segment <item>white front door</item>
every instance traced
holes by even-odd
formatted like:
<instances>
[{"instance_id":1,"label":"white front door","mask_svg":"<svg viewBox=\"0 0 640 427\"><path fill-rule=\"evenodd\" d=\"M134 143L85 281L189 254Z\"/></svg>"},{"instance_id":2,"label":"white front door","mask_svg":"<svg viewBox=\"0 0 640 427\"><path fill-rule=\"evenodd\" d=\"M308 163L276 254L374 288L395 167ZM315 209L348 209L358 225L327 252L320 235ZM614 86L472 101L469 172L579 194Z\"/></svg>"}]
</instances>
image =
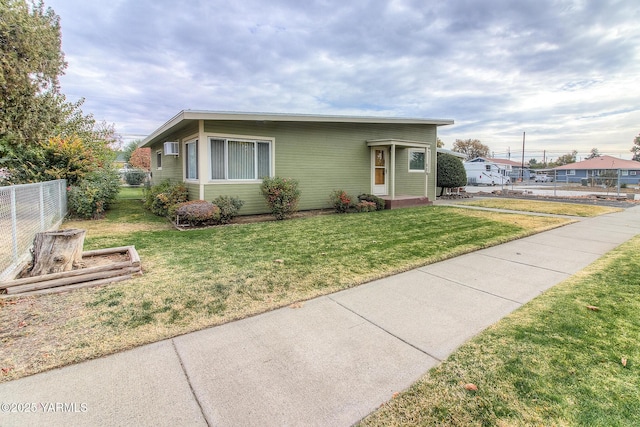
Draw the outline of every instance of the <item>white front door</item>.
<instances>
[{"instance_id":1,"label":"white front door","mask_svg":"<svg viewBox=\"0 0 640 427\"><path fill-rule=\"evenodd\" d=\"M388 148L379 147L381 148L372 148L372 192L374 195L381 196L388 194L388 180L387 178L388 174L389 152Z\"/></svg>"}]
</instances>

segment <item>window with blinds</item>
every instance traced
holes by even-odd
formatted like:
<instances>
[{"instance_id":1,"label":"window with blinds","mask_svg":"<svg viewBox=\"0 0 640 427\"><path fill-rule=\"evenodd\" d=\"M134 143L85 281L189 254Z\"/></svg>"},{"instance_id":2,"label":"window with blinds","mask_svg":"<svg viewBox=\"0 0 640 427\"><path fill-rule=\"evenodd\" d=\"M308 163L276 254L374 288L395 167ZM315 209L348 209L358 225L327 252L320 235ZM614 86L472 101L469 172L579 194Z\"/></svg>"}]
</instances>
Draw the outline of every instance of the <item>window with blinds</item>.
<instances>
[{"instance_id":1,"label":"window with blinds","mask_svg":"<svg viewBox=\"0 0 640 427\"><path fill-rule=\"evenodd\" d=\"M210 161L211 169L211 180L258 180L271 175L271 141L266 141L217 138L213 137L209 139L211 157Z\"/></svg>"}]
</instances>

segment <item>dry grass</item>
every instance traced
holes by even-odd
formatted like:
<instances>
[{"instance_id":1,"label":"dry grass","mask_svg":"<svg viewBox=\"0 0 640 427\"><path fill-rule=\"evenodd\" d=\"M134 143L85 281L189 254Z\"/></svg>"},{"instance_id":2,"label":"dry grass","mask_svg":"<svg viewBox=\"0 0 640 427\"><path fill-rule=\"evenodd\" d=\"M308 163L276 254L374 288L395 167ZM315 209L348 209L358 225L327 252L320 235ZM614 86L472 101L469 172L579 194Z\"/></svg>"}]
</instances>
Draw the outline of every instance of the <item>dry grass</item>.
<instances>
[{"instance_id":1,"label":"dry grass","mask_svg":"<svg viewBox=\"0 0 640 427\"><path fill-rule=\"evenodd\" d=\"M622 209L601 206L589 205L574 203L554 202L514 199L485 199L468 202L464 202L459 204L470 206L499 209L550 214L586 217L591 217L616 212L622 211Z\"/></svg>"},{"instance_id":2,"label":"dry grass","mask_svg":"<svg viewBox=\"0 0 640 427\"><path fill-rule=\"evenodd\" d=\"M79 227L88 229L85 249L135 245L142 260L144 275L118 284L66 293L0 301L1 381L7 381L45 370L108 354L245 317L364 283L371 280L565 224L567 219L477 211L446 207L430 207L347 215L325 215L286 221L236 225L182 232L171 229L166 222L147 215L138 204L123 201L105 220L89 222L67 222L65 228Z\"/></svg>"}]
</instances>

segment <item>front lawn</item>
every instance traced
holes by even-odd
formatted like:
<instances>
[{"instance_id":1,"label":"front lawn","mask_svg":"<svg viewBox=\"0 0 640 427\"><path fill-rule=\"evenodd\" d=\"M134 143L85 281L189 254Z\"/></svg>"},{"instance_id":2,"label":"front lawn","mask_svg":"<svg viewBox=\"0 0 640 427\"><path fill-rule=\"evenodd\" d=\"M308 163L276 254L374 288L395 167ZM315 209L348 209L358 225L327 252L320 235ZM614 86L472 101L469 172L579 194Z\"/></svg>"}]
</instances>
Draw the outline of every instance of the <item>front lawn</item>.
<instances>
[{"instance_id":1,"label":"front lawn","mask_svg":"<svg viewBox=\"0 0 640 427\"><path fill-rule=\"evenodd\" d=\"M129 281L102 287L59 294L0 301L1 379L5 381L55 367L115 352L252 315L364 283L371 280L565 224L566 219L525 215L505 214L449 207L425 207L358 214L324 215L299 219L224 226L190 231L176 231L167 222L144 211L139 200L120 197L104 220L66 222L63 228L87 228L85 250L130 245L135 245L141 257L144 274Z\"/></svg>"},{"instance_id":2,"label":"front lawn","mask_svg":"<svg viewBox=\"0 0 640 427\"><path fill-rule=\"evenodd\" d=\"M609 213L618 212L623 209L602 206L588 205L576 203L557 202L515 199L504 199L485 199L459 203L459 204L470 206L521 211L528 212L565 215L584 217L592 217Z\"/></svg>"},{"instance_id":3,"label":"front lawn","mask_svg":"<svg viewBox=\"0 0 640 427\"><path fill-rule=\"evenodd\" d=\"M445 425L450 426L640 426L640 348L637 341L640 333L640 237L636 237L605 256L578 274L544 293L472 339L403 393L363 420L361 426ZM475 384L477 391L467 390L466 384Z\"/></svg>"}]
</instances>

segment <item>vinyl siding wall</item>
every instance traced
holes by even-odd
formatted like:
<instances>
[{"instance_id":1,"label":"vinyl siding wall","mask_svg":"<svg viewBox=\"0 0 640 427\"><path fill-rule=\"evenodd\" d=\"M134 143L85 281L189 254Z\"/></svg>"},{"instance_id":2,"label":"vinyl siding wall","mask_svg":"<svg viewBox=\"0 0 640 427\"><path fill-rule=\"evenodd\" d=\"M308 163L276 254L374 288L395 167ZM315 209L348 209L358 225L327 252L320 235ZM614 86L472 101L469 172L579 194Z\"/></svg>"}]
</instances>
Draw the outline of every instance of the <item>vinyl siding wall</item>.
<instances>
[{"instance_id":1,"label":"vinyl siding wall","mask_svg":"<svg viewBox=\"0 0 640 427\"><path fill-rule=\"evenodd\" d=\"M297 179L301 193L299 209L304 210L329 207L328 197L334 189L343 189L354 196L371 192L371 149L366 145L367 140L396 138L417 141L429 141L432 145L432 172L429 178L434 180L436 127L432 125L404 125L337 123L222 121L204 121L204 132L208 135L274 138L272 150L275 161L273 175ZM267 207L260 192L260 182L209 182L209 170L198 173L206 174L205 199L211 200L220 195L234 196L246 201L240 213L244 215L267 212ZM424 175L419 173L408 173L407 149L397 149L396 171L397 177L396 195L424 195ZM179 161L172 165L169 156L163 156L162 175L154 171L153 180L178 177L182 179L184 141L180 139L193 135L197 130L197 126L175 135L175 140L181 140ZM189 193L194 199L199 197L197 187ZM429 198L435 198L435 190L430 184ZM209 156L207 140L207 152L200 151L199 155ZM156 151L160 145L153 145L152 152ZM165 172L165 163L170 164Z\"/></svg>"},{"instance_id":2,"label":"vinyl siding wall","mask_svg":"<svg viewBox=\"0 0 640 427\"><path fill-rule=\"evenodd\" d=\"M198 133L198 125L195 123L176 133L167 138L167 141L176 141L180 142L179 149L179 156L165 156L163 144L157 144L151 147L151 163L152 183L156 184L168 179L173 182L183 182L184 145L182 140ZM158 150L162 151L162 166L161 170L157 170L157 160L156 153ZM195 199L199 198L196 191Z\"/></svg>"}]
</instances>

